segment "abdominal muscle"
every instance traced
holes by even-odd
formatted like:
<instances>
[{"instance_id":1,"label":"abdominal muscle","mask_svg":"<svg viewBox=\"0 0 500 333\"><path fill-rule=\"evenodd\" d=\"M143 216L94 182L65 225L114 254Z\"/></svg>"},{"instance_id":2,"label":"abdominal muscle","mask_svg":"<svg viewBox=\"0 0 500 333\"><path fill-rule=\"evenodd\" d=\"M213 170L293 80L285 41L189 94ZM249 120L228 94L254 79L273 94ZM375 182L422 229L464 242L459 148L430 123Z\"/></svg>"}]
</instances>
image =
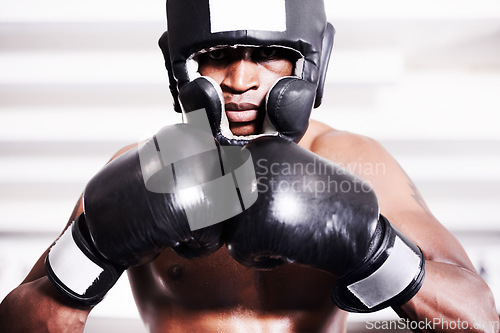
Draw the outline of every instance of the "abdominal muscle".
<instances>
[{"instance_id":1,"label":"abdominal muscle","mask_svg":"<svg viewBox=\"0 0 500 333\"><path fill-rule=\"evenodd\" d=\"M304 267L288 264L269 271L261 271L245 267L235 262L224 247L208 257L188 260L177 255L171 250L164 251L156 260L149 264L129 269L129 278L139 311L150 332L316 332L345 332L345 323L347 314L336 307L329 296L334 279L330 274Z\"/></svg>"}]
</instances>

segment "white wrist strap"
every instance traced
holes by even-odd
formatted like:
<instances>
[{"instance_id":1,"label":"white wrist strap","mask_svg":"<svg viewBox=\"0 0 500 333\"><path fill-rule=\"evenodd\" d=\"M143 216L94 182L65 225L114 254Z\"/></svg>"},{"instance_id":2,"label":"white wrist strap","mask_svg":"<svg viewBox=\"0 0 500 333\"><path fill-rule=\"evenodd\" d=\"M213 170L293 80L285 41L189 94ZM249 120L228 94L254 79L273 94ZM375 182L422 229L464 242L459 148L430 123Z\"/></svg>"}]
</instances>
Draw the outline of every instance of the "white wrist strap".
<instances>
[{"instance_id":1,"label":"white wrist strap","mask_svg":"<svg viewBox=\"0 0 500 333\"><path fill-rule=\"evenodd\" d=\"M358 298L364 305L370 309L396 296L408 287L420 270L421 262L421 257L417 254L397 236L394 245L388 258L377 270L367 277L347 286L348 290Z\"/></svg>"},{"instance_id":2,"label":"white wrist strap","mask_svg":"<svg viewBox=\"0 0 500 333\"><path fill-rule=\"evenodd\" d=\"M73 224L65 230L65 231L55 243L55 245L50 249L47 260L49 260L52 270L59 280L67 286L72 291L79 295L84 295L87 290L94 282L103 273L104 269L96 264L83 253L75 242L72 233Z\"/></svg>"}]
</instances>

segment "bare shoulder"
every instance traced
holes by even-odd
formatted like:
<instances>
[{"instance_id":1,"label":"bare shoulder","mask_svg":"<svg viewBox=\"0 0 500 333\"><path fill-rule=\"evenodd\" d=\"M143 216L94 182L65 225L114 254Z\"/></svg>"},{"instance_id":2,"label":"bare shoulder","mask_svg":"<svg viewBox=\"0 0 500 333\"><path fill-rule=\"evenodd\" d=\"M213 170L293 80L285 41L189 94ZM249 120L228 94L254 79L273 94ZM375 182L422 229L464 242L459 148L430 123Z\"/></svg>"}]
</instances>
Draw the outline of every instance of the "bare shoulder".
<instances>
[{"instance_id":1,"label":"bare shoulder","mask_svg":"<svg viewBox=\"0 0 500 333\"><path fill-rule=\"evenodd\" d=\"M321 156L341 164L348 163L352 160L359 161L360 158L373 158L380 159L389 157L389 155L385 150L382 145L372 138L359 134L343 130L336 129L317 121L311 121L309 129L303 139L301 140L300 145Z\"/></svg>"},{"instance_id":2,"label":"bare shoulder","mask_svg":"<svg viewBox=\"0 0 500 333\"><path fill-rule=\"evenodd\" d=\"M452 235L434 216L414 183L391 154L378 141L366 136L332 128L320 123L315 122L310 125L310 130L305 137L303 146L316 154L334 162L370 184L377 195L381 213L385 216L399 229L420 246L427 259L445 262L452 262L466 268L473 270L473 267L463 249Z\"/></svg>"}]
</instances>

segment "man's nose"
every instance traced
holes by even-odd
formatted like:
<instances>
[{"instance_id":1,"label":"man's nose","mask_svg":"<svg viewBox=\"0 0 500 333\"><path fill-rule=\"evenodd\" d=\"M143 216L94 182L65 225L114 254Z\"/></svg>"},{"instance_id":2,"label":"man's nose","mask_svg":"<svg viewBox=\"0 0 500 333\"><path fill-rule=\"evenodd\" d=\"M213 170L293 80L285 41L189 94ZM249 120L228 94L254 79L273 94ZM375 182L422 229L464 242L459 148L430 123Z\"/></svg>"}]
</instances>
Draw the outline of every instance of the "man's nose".
<instances>
[{"instance_id":1,"label":"man's nose","mask_svg":"<svg viewBox=\"0 0 500 333\"><path fill-rule=\"evenodd\" d=\"M257 90L260 84L258 72L258 65L250 60L246 59L240 59L235 61L228 66L227 73L224 79L221 84L221 89L224 91L235 93L243 93L250 90Z\"/></svg>"}]
</instances>

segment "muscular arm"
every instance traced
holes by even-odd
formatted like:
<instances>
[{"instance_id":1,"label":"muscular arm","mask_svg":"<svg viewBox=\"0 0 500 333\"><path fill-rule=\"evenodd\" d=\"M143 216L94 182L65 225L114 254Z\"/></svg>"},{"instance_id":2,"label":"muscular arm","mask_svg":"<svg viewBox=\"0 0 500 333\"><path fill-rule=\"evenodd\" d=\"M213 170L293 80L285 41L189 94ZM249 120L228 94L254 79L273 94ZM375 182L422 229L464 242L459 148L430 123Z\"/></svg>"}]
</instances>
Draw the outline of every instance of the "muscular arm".
<instances>
[{"instance_id":1,"label":"muscular arm","mask_svg":"<svg viewBox=\"0 0 500 333\"><path fill-rule=\"evenodd\" d=\"M83 332L84 327L88 316L90 312L90 307L78 307L71 303L61 295L45 275L44 262L47 252L45 251L22 283L7 295L0 305L0 332ZM70 219L71 222L82 211L81 202L79 201Z\"/></svg>"},{"instance_id":2,"label":"muscular arm","mask_svg":"<svg viewBox=\"0 0 500 333\"><path fill-rule=\"evenodd\" d=\"M22 283L7 295L0 305L0 332L8 332L12 333L21 332L83 332L86 321L91 310L91 307L85 307L77 306L61 295L60 293L48 279L45 273L44 262L48 251L47 249L40 257ZM74 221L76 217L83 212L82 200L80 199L77 203L68 222ZM132 148L134 145L123 148L112 159ZM66 228L70 225L67 223Z\"/></svg>"},{"instance_id":3,"label":"muscular arm","mask_svg":"<svg viewBox=\"0 0 500 333\"><path fill-rule=\"evenodd\" d=\"M470 332L475 322L494 322L499 320L490 289L477 273L462 247L452 234L437 221L430 211L413 183L393 158L377 143L370 139L343 132L332 131L321 135L311 144L311 150L320 155L342 165L371 184L377 194L382 214L421 248L426 259L426 276L421 290L407 303L394 309L401 317L423 322L438 322L431 331L448 331L445 323L467 322ZM492 328L483 331L494 332Z\"/></svg>"}]
</instances>

